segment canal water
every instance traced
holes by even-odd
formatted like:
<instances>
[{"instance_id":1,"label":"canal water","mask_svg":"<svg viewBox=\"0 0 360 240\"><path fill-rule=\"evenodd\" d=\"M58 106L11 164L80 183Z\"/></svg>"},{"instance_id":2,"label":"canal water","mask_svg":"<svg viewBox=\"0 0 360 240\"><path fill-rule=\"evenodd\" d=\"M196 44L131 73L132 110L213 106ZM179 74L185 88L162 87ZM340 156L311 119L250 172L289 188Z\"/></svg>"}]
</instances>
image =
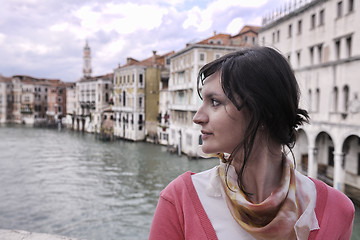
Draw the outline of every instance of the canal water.
<instances>
[{"instance_id":1,"label":"canal water","mask_svg":"<svg viewBox=\"0 0 360 240\"><path fill-rule=\"evenodd\" d=\"M60 235L82 239L133 240L147 239L153 215L160 191L174 178L185 171L192 171L197 172L213 167L219 162L215 159L189 159L184 156L180 157L169 153L164 146L141 142L137 143L125 141L103 142L96 139L94 135L66 130L43 129L14 125L0 125L0 229L15 229ZM357 206L353 235L351 239L360 239L360 210Z\"/></svg>"}]
</instances>

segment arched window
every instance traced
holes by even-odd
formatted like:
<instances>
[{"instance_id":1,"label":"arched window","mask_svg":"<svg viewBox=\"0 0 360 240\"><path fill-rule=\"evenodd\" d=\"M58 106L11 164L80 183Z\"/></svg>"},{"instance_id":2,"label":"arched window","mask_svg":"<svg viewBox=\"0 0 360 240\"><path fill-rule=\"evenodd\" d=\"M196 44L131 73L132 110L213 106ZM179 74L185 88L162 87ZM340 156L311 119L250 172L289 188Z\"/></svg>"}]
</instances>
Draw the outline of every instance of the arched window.
<instances>
[{"instance_id":1,"label":"arched window","mask_svg":"<svg viewBox=\"0 0 360 240\"><path fill-rule=\"evenodd\" d=\"M344 112L348 112L349 104L349 89L348 85L345 85L343 89L343 96L344 104L343 106Z\"/></svg>"},{"instance_id":2,"label":"arched window","mask_svg":"<svg viewBox=\"0 0 360 240\"><path fill-rule=\"evenodd\" d=\"M336 86L333 88L332 97L332 110L333 112L337 112L338 110L338 88Z\"/></svg>"},{"instance_id":3,"label":"arched window","mask_svg":"<svg viewBox=\"0 0 360 240\"><path fill-rule=\"evenodd\" d=\"M317 87L316 91L315 95L316 94L315 98L316 96L315 102L316 100L315 105L315 110L317 113L320 109L320 89L318 88Z\"/></svg>"}]
</instances>

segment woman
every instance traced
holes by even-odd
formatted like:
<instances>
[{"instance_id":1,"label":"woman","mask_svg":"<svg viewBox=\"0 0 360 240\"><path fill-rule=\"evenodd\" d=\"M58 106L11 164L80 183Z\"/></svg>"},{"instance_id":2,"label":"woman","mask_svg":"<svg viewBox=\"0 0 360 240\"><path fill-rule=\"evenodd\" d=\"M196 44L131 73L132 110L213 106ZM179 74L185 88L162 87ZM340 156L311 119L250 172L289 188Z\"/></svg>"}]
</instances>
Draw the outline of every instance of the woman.
<instances>
[{"instance_id":1,"label":"woman","mask_svg":"<svg viewBox=\"0 0 360 240\"><path fill-rule=\"evenodd\" d=\"M173 181L161 192L159 202L154 216L149 239L350 239L354 214L354 207L351 201L342 193L317 180L309 178L294 170L294 164L287 156L295 142L297 127L309 119L307 112L298 108L299 100L299 89L294 75L285 58L273 49L265 47L257 47L228 54L206 65L200 70L198 80L198 89L203 101L193 120L201 129L203 143L201 149L206 155L216 154L221 160L220 165L200 173L186 172Z\"/></svg>"}]
</instances>

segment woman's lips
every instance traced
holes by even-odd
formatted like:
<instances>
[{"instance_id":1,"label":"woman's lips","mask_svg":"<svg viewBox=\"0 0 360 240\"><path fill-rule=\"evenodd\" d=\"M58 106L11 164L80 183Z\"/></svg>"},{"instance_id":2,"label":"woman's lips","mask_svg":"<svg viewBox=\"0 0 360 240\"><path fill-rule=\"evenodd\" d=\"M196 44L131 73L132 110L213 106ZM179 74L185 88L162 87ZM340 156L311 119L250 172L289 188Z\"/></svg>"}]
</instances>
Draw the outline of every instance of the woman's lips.
<instances>
[{"instance_id":1,"label":"woman's lips","mask_svg":"<svg viewBox=\"0 0 360 240\"><path fill-rule=\"evenodd\" d=\"M212 135L214 135L210 132L202 130L201 132L202 134L201 138L203 139L201 140L206 140L207 139Z\"/></svg>"}]
</instances>

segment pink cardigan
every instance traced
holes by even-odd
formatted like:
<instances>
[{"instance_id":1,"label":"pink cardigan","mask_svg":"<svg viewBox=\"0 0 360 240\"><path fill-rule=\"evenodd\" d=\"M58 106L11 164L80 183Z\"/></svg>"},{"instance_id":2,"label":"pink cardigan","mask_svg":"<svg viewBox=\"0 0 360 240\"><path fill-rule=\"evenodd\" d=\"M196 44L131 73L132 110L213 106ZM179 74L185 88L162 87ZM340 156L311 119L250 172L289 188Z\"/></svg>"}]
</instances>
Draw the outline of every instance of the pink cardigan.
<instances>
[{"instance_id":1,"label":"pink cardigan","mask_svg":"<svg viewBox=\"0 0 360 240\"><path fill-rule=\"evenodd\" d=\"M217 235L199 199L196 191L191 179L192 172L186 172L170 183L161 193L151 227L149 240L159 240L192 239L196 240L209 239L218 240ZM339 191L332 188L319 180L311 179L315 183L317 192L317 199L315 211L319 223L320 229L311 231L308 239L324 239L328 240L337 239L349 240L351 236L355 209L353 204L348 197Z\"/></svg>"}]
</instances>

